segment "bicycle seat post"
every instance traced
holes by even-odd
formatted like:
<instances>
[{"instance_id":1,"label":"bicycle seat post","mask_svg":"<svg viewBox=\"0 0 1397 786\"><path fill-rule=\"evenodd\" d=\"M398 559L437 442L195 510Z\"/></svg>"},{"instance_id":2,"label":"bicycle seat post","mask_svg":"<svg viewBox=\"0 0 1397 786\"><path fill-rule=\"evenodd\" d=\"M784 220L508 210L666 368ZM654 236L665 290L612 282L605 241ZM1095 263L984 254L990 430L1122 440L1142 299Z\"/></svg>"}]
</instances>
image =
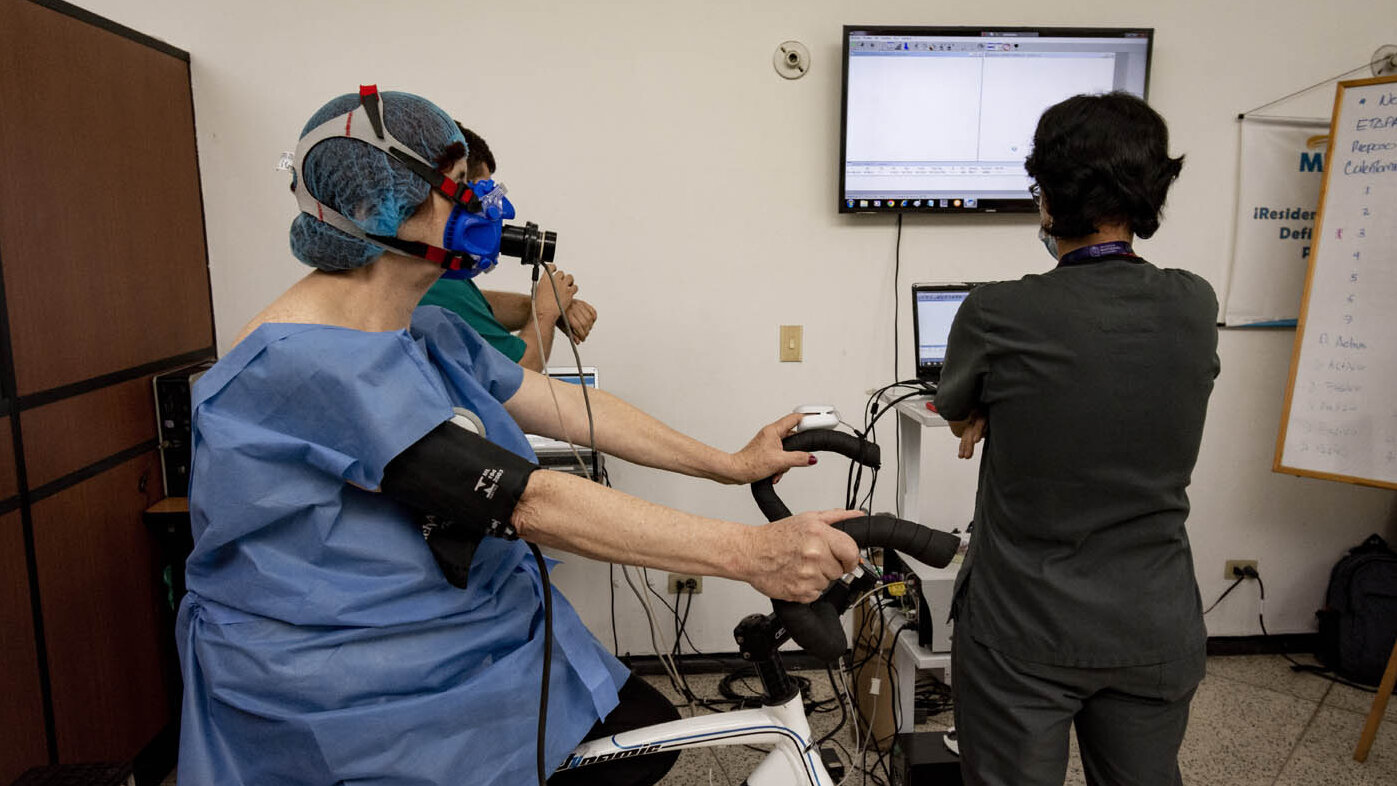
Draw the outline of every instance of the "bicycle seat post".
<instances>
[{"instance_id":1,"label":"bicycle seat post","mask_svg":"<svg viewBox=\"0 0 1397 786\"><path fill-rule=\"evenodd\" d=\"M735 627L734 635L743 659L752 663L763 686L763 706L776 706L784 704L799 694L799 690L789 677L779 653L779 647L788 637L783 627L773 615L750 614Z\"/></svg>"}]
</instances>

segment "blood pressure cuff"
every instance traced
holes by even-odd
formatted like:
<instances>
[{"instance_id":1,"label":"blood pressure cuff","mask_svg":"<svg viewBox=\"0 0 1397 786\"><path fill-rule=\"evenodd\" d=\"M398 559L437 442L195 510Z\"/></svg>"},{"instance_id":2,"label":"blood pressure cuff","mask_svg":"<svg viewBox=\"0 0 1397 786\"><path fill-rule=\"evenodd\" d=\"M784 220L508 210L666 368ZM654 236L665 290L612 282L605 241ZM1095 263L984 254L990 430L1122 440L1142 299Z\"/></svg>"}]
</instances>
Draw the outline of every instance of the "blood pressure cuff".
<instances>
[{"instance_id":1,"label":"blood pressure cuff","mask_svg":"<svg viewBox=\"0 0 1397 786\"><path fill-rule=\"evenodd\" d=\"M424 536L437 563L450 584L465 589L471 560L480 541L486 536L517 539L517 533L509 521L531 474L538 466L451 421L445 421L393 459L386 467L380 491L418 513Z\"/></svg>"}]
</instances>

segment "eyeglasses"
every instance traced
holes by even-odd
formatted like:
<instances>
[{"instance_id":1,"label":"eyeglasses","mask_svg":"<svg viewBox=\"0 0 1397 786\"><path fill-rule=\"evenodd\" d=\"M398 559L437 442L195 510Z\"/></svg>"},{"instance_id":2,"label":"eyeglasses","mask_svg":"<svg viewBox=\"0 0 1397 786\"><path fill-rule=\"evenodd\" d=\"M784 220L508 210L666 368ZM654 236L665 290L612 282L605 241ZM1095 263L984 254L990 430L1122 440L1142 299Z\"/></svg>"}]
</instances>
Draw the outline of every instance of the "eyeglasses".
<instances>
[{"instance_id":1,"label":"eyeglasses","mask_svg":"<svg viewBox=\"0 0 1397 786\"><path fill-rule=\"evenodd\" d=\"M1030 185L1028 190L1035 203L1041 205L1042 197L1042 191L1040 186L1035 182Z\"/></svg>"}]
</instances>

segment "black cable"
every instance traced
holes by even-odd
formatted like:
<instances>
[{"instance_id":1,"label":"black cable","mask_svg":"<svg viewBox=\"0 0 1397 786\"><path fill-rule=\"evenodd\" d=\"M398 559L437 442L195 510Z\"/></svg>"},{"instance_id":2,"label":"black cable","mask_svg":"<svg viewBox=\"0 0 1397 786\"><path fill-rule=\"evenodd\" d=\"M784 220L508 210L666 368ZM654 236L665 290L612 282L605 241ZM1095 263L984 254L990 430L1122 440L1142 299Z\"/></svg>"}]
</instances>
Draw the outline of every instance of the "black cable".
<instances>
[{"instance_id":1,"label":"black cable","mask_svg":"<svg viewBox=\"0 0 1397 786\"><path fill-rule=\"evenodd\" d=\"M898 363L900 347L899 328L901 295L899 291L900 279L900 252L903 223L903 215L900 211L897 215L897 233L895 245L895 266L893 283L894 293L894 307L893 378L898 379ZM877 479L877 472L872 474L868 496L867 508L871 513ZM901 457L901 429L896 429L895 434L895 448L897 456Z\"/></svg>"},{"instance_id":2,"label":"black cable","mask_svg":"<svg viewBox=\"0 0 1397 786\"><path fill-rule=\"evenodd\" d=\"M875 670L876 679L877 658L887 631L884 613L884 602L881 597L875 596L875 607L874 614L877 624L877 632L870 643L866 642L864 646L868 653L864 658L862 668L867 668L870 663ZM867 734L860 761L860 767L865 773L869 773L867 758L867 748L870 741L875 744L879 742L875 737L874 721L876 717L876 702L875 707L867 719L861 719L867 727ZM874 765L876 769L878 762L875 758Z\"/></svg>"},{"instance_id":3,"label":"black cable","mask_svg":"<svg viewBox=\"0 0 1397 786\"><path fill-rule=\"evenodd\" d=\"M680 663L682 654L673 659L678 676L678 681L666 670L666 674L675 692L685 699L685 704L675 704L682 707L691 702L715 712L725 711L732 708L698 695L692 688L683 674ZM641 579L647 590L675 617L679 618L678 604L672 605L654 587L649 579L647 569L641 568ZM687 612L684 616L684 624L679 627L679 634L699 658L716 661L718 660L700 650L693 642L687 631ZM676 648L671 650L677 654L680 650Z\"/></svg>"},{"instance_id":4,"label":"black cable","mask_svg":"<svg viewBox=\"0 0 1397 786\"><path fill-rule=\"evenodd\" d=\"M912 397L925 394L928 390L925 382L915 379L895 381L874 391L865 402L863 416L863 432L854 431L860 438L872 442L877 442L875 425L879 418L898 403ZM851 462L850 471L852 482L846 477L846 508L853 509L860 507L859 490L862 481L863 465ZM912 393L896 398L885 406L879 400L888 391L900 387L914 388ZM875 489L878 470L870 470L871 484ZM872 488L865 503L871 505L872 501Z\"/></svg>"},{"instance_id":5,"label":"black cable","mask_svg":"<svg viewBox=\"0 0 1397 786\"><path fill-rule=\"evenodd\" d=\"M857 672L871 665L876 669L879 664L881 645L887 640L890 645L888 657L889 689L895 691L895 671L891 666L892 649L896 644L896 636L889 640L886 636L888 629L884 615L885 601L882 597L874 596L875 608L871 614L865 616L855 637L855 647L864 649L867 654L860 660L850 664L849 673L852 680L857 683ZM876 783L892 783L892 777L889 764L891 751L886 738L880 740L874 737L873 718L871 713L869 718L860 718L860 724L866 726L869 741L888 749L878 753L872 764L873 770L869 769L867 745L859 753L859 769ZM893 710L894 730L897 725L897 710L894 703ZM898 635L912 624L905 623L898 631ZM877 774L880 767L886 780Z\"/></svg>"},{"instance_id":6,"label":"black cable","mask_svg":"<svg viewBox=\"0 0 1397 786\"><path fill-rule=\"evenodd\" d=\"M903 215L898 212L896 225L897 229L895 247L895 266L893 283L894 291L894 311L893 378L897 378L898 366L899 324L901 298L898 288L900 280L900 250L903 222Z\"/></svg>"},{"instance_id":7,"label":"black cable","mask_svg":"<svg viewBox=\"0 0 1397 786\"><path fill-rule=\"evenodd\" d=\"M653 586L649 581L647 569L641 568L642 574L642 578L649 592L663 604L667 610L674 614L678 613L677 608L677 604L672 606ZM711 657L702 652L692 641L686 630L683 637L695 654L705 657Z\"/></svg>"},{"instance_id":8,"label":"black cable","mask_svg":"<svg viewBox=\"0 0 1397 786\"><path fill-rule=\"evenodd\" d=\"M873 616L865 613L855 633L853 641L853 648L855 652L861 649L867 652L867 633ZM861 670L869 658L866 654L862 660L851 659L848 668L851 679L855 677L854 672Z\"/></svg>"},{"instance_id":9,"label":"black cable","mask_svg":"<svg viewBox=\"0 0 1397 786\"><path fill-rule=\"evenodd\" d=\"M1245 580L1246 576L1240 576L1202 613L1206 616L1209 613L1229 594L1239 585Z\"/></svg>"},{"instance_id":10,"label":"black cable","mask_svg":"<svg viewBox=\"0 0 1397 786\"><path fill-rule=\"evenodd\" d=\"M894 633L889 641L886 659L886 664L889 683L888 687L893 725L892 730L894 737L898 734L900 729L899 708L900 701L897 692L897 671L893 664L894 657L899 638L903 632L914 624L910 622L904 622ZM878 761L890 781L892 777L887 761L891 755L891 744L886 744L880 753Z\"/></svg>"},{"instance_id":11,"label":"black cable","mask_svg":"<svg viewBox=\"0 0 1397 786\"><path fill-rule=\"evenodd\" d=\"M924 389L918 389L893 399L882 409L874 414L871 420L867 422L866 427L869 441L876 441L876 423L886 413L895 409L896 405L906 400L926 394ZM875 470L870 473L870 485L867 497L860 507L871 511L879 471ZM912 515L910 511L902 511L903 515ZM900 443L900 430L897 436Z\"/></svg>"},{"instance_id":12,"label":"black cable","mask_svg":"<svg viewBox=\"0 0 1397 786\"><path fill-rule=\"evenodd\" d=\"M679 621L679 625L676 631L675 642L675 655L681 655L681 649L680 635L687 637L687 623L692 605L693 599L696 592L695 588L691 586L686 588L688 589L688 594L682 619Z\"/></svg>"},{"instance_id":13,"label":"black cable","mask_svg":"<svg viewBox=\"0 0 1397 786\"><path fill-rule=\"evenodd\" d=\"M694 592L694 588L688 588L689 593L682 619L678 610L679 602L677 597L674 609L674 642L672 646L672 661L681 686L684 697L689 701L700 701L688 683L682 671L682 641L681 636L687 635L686 630L688 615L691 608Z\"/></svg>"},{"instance_id":14,"label":"black cable","mask_svg":"<svg viewBox=\"0 0 1397 786\"><path fill-rule=\"evenodd\" d=\"M859 462L851 459L846 474L845 508L850 510L854 509L856 504L855 495L856 491L855 474L857 468L861 480L863 465ZM866 433L850 426L851 431L859 440L865 440Z\"/></svg>"},{"instance_id":15,"label":"black cable","mask_svg":"<svg viewBox=\"0 0 1397 786\"><path fill-rule=\"evenodd\" d=\"M614 577L615 563L609 563L610 618L611 628L613 636L613 653L616 657L620 658L619 645L619 640L616 621L616 595L615 591L616 587Z\"/></svg>"},{"instance_id":16,"label":"black cable","mask_svg":"<svg viewBox=\"0 0 1397 786\"><path fill-rule=\"evenodd\" d=\"M1293 658L1287 653L1280 653L1291 665L1292 671L1312 674L1323 679L1367 693L1376 694L1378 689L1362 685L1332 674L1326 673L1328 669L1300 663ZM1259 589L1262 608L1259 612L1259 622L1264 637L1270 637L1264 622L1264 603L1265 597L1264 582L1254 568L1243 568L1250 574L1244 574L1243 578L1253 578L1257 580Z\"/></svg>"},{"instance_id":17,"label":"black cable","mask_svg":"<svg viewBox=\"0 0 1397 786\"><path fill-rule=\"evenodd\" d=\"M528 543L537 564L543 586L545 629L537 739L536 765L538 786L546 786L545 747L546 723L551 663L551 651L553 643L553 621L551 591L551 585L546 564L539 548L534 543Z\"/></svg>"},{"instance_id":18,"label":"black cable","mask_svg":"<svg viewBox=\"0 0 1397 786\"><path fill-rule=\"evenodd\" d=\"M934 676L929 674L919 674L916 679L914 690L914 706L920 711L924 711L927 717L951 710L954 705L950 687Z\"/></svg>"},{"instance_id":19,"label":"black cable","mask_svg":"<svg viewBox=\"0 0 1397 786\"><path fill-rule=\"evenodd\" d=\"M871 431L881 417L889 411L893 410L895 406L903 401L920 396L926 395L926 389L920 389L900 396L889 402L883 410L877 413L869 424L869 430Z\"/></svg>"},{"instance_id":20,"label":"black cable","mask_svg":"<svg viewBox=\"0 0 1397 786\"><path fill-rule=\"evenodd\" d=\"M826 742L836 736L846 723L848 719L848 714L845 701L839 699L843 694L836 682L832 668L827 665L826 670L831 687L840 709L840 719L837 725L829 732L816 741L815 745L817 749Z\"/></svg>"},{"instance_id":21,"label":"black cable","mask_svg":"<svg viewBox=\"0 0 1397 786\"><path fill-rule=\"evenodd\" d=\"M754 688L747 680L758 676L755 665L743 664L730 672L721 679L718 685L719 692L727 702L731 703L731 709L748 709L762 706L763 698L762 692ZM789 679L801 693L803 698L810 696L812 684L809 678L796 674L789 674ZM821 702L804 702L807 713L812 707L825 703ZM739 682L748 690L744 693L738 691L734 685Z\"/></svg>"}]
</instances>

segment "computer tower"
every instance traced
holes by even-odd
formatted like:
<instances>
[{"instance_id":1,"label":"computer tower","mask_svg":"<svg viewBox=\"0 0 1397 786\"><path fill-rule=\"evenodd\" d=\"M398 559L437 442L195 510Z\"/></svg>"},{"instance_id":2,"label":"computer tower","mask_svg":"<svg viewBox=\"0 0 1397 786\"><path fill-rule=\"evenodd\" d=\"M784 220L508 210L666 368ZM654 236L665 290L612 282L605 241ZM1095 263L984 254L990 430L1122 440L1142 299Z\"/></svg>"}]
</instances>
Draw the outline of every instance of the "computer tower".
<instances>
[{"instance_id":1,"label":"computer tower","mask_svg":"<svg viewBox=\"0 0 1397 786\"><path fill-rule=\"evenodd\" d=\"M214 360L210 359L157 375L153 379L159 443L164 491L167 497L185 497L188 493L191 454L192 384L213 365Z\"/></svg>"},{"instance_id":2,"label":"computer tower","mask_svg":"<svg viewBox=\"0 0 1397 786\"><path fill-rule=\"evenodd\" d=\"M892 786L959 786L963 783L958 755L950 750L945 743L946 732L919 732L915 733L901 733L896 736L892 754Z\"/></svg>"}]
</instances>

